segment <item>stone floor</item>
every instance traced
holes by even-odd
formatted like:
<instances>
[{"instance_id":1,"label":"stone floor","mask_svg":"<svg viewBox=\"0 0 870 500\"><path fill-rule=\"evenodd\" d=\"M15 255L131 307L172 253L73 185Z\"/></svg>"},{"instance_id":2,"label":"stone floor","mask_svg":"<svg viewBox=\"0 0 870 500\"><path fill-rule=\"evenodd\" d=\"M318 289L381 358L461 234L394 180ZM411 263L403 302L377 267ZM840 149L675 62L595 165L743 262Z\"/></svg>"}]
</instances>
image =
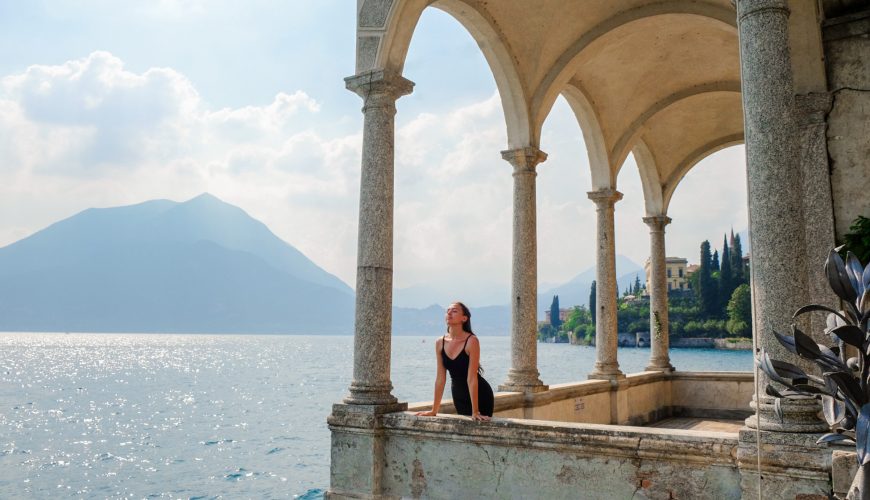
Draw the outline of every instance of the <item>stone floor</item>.
<instances>
[{"instance_id":1,"label":"stone floor","mask_svg":"<svg viewBox=\"0 0 870 500\"><path fill-rule=\"evenodd\" d=\"M713 419L691 418L668 418L648 425L647 427L703 431L722 432L737 433L744 425L744 420Z\"/></svg>"}]
</instances>

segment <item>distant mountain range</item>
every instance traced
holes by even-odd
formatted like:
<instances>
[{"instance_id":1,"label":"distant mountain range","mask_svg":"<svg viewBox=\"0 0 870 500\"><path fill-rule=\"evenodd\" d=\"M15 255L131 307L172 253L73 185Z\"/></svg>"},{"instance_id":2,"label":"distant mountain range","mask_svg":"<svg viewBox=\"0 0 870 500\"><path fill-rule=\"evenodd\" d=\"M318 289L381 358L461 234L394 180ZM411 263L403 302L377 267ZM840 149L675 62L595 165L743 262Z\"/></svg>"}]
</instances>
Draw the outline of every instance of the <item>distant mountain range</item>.
<instances>
[{"instance_id":1,"label":"distant mountain range","mask_svg":"<svg viewBox=\"0 0 870 500\"><path fill-rule=\"evenodd\" d=\"M129 206L86 210L0 250L0 331L272 333L348 334L353 332L354 291L346 283L324 270L242 210L206 193L185 202L155 200ZM453 297L436 286L420 286L394 291L393 328L395 334L439 334L443 329L444 304L435 304L432 298L465 300L473 309L473 324L477 332L486 335L508 335L510 330L509 288L505 284L453 283L463 291L462 297ZM591 267L563 284L548 288L538 295L538 316L542 319L554 295L559 295L562 307L587 304L595 269ZM638 279L645 281L643 267L618 254L616 264L620 292Z\"/></svg>"},{"instance_id":2,"label":"distant mountain range","mask_svg":"<svg viewBox=\"0 0 870 500\"><path fill-rule=\"evenodd\" d=\"M11 331L309 333L348 333L352 331L354 291L339 279L321 269L295 248L276 237L267 227L238 208L205 193L182 204L162 199L124 207L86 210L0 250L0 330Z\"/></svg>"}]
</instances>

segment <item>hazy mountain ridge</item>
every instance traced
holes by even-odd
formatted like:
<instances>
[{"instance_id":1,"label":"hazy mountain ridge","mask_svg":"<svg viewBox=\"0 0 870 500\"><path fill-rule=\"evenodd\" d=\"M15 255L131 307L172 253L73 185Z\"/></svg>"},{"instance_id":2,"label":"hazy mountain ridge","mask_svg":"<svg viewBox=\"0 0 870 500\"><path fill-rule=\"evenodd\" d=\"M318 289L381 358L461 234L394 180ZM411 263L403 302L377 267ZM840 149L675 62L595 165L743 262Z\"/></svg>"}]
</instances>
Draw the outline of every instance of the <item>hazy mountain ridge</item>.
<instances>
[{"instance_id":1,"label":"hazy mountain ridge","mask_svg":"<svg viewBox=\"0 0 870 500\"><path fill-rule=\"evenodd\" d=\"M0 250L0 329L10 331L74 331L260 333L351 333L353 317L353 291L345 283L323 270L240 209L205 194L183 203L159 200L123 207L86 210Z\"/></svg>"},{"instance_id":2,"label":"hazy mountain ridge","mask_svg":"<svg viewBox=\"0 0 870 500\"><path fill-rule=\"evenodd\" d=\"M172 332L187 333L323 333L350 334L353 330L354 291L335 276L325 271L242 210L205 193L187 201L153 200L129 206L87 209L0 250L0 331ZM475 332L485 335L509 335L510 329L509 286L471 282L452 284L467 293L459 298L472 307ZM437 335L443 331L444 302L457 299L429 285L417 287L421 296L439 297L426 307L393 307L393 333ZM565 283L538 294L538 318L543 318L553 296L558 293L563 307L586 303L595 269L591 267ZM644 273L641 267L621 255L616 257L620 291Z\"/></svg>"}]
</instances>

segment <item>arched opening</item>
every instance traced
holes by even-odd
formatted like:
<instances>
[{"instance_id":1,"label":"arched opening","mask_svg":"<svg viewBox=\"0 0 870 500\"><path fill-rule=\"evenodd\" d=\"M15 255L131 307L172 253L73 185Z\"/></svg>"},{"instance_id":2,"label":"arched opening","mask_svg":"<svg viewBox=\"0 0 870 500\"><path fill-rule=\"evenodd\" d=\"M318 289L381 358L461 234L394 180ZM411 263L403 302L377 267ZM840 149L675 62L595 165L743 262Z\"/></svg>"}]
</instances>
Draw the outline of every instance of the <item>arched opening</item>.
<instances>
[{"instance_id":1,"label":"arched opening","mask_svg":"<svg viewBox=\"0 0 870 500\"><path fill-rule=\"evenodd\" d=\"M450 14L435 8L422 12L407 52L403 72L416 83L414 93L399 100L396 125L394 263L394 332L424 336L426 340L394 337L392 362L394 375L395 394L409 401L431 399L434 364L431 339L444 334L444 308L457 299L471 307L474 330L481 338L484 375L493 387L505 379L510 363L510 312L507 306L510 295L512 167L498 153L509 143L498 87L485 57L469 31Z\"/></svg>"}]
</instances>

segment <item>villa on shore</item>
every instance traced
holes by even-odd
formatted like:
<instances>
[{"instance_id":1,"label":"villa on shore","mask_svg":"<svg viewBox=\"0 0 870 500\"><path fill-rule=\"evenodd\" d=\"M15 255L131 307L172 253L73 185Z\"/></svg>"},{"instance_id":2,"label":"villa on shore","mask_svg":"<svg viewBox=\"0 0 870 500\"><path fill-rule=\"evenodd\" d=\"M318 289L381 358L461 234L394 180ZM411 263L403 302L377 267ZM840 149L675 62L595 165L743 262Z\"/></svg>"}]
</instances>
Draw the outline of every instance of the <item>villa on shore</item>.
<instances>
[{"instance_id":1,"label":"villa on shore","mask_svg":"<svg viewBox=\"0 0 870 500\"><path fill-rule=\"evenodd\" d=\"M779 359L791 359L771 333L788 328L795 310L808 303L837 305L821 270L827 254L858 215L870 213L868 124L870 120L870 8L865 0L497 0L357 0L356 73L346 79L346 87L363 98L363 137L353 378L346 399L335 404L327 420L332 435L329 498L825 498L847 487L855 464L854 453L815 444L826 428L817 400L783 401L780 408L764 389L770 381L765 373L681 372L669 359L666 239L669 203L687 172L707 155L736 144L746 144L752 260L753 327L757 345ZM477 41L496 80L504 114L508 142L501 154L513 179L511 370L497 390L494 421L481 423L451 414L430 418L415 417L412 412L428 406L396 401L390 378L391 328L390 308L393 272L394 122L397 100L415 87L403 72L405 57L422 11L439 8L459 21ZM596 363L587 380L551 386L540 379L537 363L536 167L548 158L541 145L541 128L558 96L566 98L580 125L589 159L592 188L588 195L597 212ZM619 368L614 243L614 205L622 199L616 180L629 153L638 164L650 237L650 360L645 372L625 374ZM824 344L823 325L814 320L802 328Z\"/></svg>"}]
</instances>

